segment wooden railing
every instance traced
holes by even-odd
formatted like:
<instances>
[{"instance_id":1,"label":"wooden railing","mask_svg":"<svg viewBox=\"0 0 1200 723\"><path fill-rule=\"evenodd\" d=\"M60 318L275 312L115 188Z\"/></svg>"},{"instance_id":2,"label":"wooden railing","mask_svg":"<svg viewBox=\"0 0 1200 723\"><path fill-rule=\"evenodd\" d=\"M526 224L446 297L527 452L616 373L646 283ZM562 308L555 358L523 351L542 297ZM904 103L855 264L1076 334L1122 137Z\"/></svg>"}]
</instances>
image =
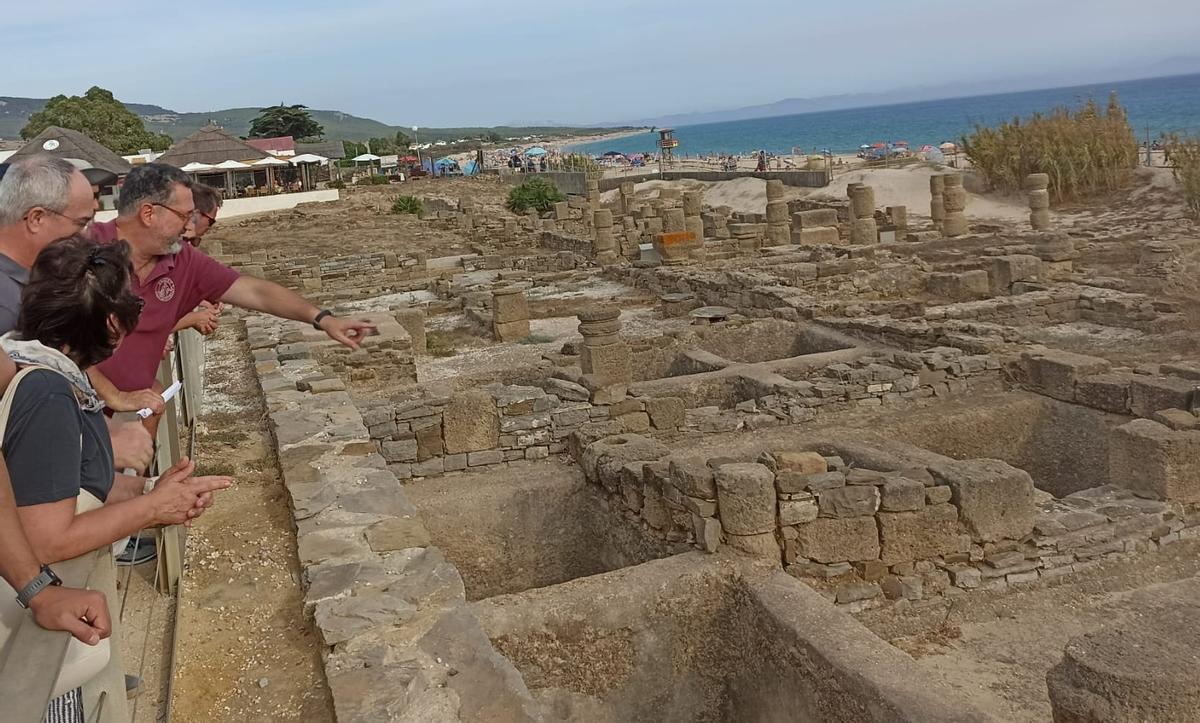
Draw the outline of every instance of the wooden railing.
<instances>
[{"instance_id":1,"label":"wooden railing","mask_svg":"<svg viewBox=\"0 0 1200 723\"><path fill-rule=\"evenodd\" d=\"M0 719L7 723L40 723L45 713L53 687L63 663L70 637L67 633L48 631L38 626L31 616L26 616L0 652ZM110 641L111 656L108 667L83 687L84 718L87 723L127 723L130 719L126 696L120 641L121 631L119 624L121 599L117 594L115 565L108 547L53 565L66 586L90 588L105 593L113 623L113 631ZM177 379L184 381L180 393L168 404L158 429L154 466L158 471L167 469L192 449L180 437L184 427L191 431L200 408L203 383L203 337L190 329L177 335L175 351L160 365L159 380L166 389ZM183 569L185 528L173 526L161 529L158 548L159 586L161 592L174 595Z\"/></svg>"}]
</instances>

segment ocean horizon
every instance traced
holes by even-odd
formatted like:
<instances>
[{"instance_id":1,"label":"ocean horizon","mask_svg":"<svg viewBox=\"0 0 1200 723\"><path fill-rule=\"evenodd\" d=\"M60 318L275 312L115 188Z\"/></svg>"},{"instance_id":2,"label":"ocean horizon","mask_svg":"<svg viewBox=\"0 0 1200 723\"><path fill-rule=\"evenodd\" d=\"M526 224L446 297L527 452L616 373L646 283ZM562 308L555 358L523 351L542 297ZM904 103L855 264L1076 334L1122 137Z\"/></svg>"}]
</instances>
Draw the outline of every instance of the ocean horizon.
<instances>
[{"instance_id":1,"label":"ocean horizon","mask_svg":"<svg viewBox=\"0 0 1200 723\"><path fill-rule=\"evenodd\" d=\"M1045 113L1059 106L1077 108L1092 97L1103 106L1115 90L1141 142L1148 131L1152 140L1169 133L1200 134L1200 74L1165 77L855 108L674 127L680 155L744 154L762 149L775 154L790 154L795 147L807 153L829 149L835 153L852 153L865 143L907 141L914 150L925 144L956 143L977 125L991 126L1018 117L1027 118L1038 112ZM658 133L642 133L620 138L566 146L569 151L598 155L612 150L623 153L655 152Z\"/></svg>"}]
</instances>

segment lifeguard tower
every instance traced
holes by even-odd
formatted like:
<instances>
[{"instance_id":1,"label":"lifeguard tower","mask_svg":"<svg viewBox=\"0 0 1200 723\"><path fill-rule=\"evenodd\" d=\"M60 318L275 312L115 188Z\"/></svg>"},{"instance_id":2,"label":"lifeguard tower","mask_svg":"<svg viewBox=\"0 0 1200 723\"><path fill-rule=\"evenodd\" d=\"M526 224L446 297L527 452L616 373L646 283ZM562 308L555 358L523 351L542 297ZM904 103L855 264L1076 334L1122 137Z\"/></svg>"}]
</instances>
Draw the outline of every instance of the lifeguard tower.
<instances>
[{"instance_id":1,"label":"lifeguard tower","mask_svg":"<svg viewBox=\"0 0 1200 723\"><path fill-rule=\"evenodd\" d=\"M679 141L673 135L673 129L667 128L662 128L658 130L660 137L658 144L660 151L659 157L660 161L660 173L661 175L665 163L673 160L673 150L678 147Z\"/></svg>"}]
</instances>

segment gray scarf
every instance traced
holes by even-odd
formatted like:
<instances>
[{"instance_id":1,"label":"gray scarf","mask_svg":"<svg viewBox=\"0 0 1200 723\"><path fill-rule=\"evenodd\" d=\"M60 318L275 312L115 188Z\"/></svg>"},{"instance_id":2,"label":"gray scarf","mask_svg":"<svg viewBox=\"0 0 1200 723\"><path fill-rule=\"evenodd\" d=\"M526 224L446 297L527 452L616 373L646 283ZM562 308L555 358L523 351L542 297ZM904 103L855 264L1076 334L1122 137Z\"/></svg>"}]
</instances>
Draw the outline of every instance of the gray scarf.
<instances>
[{"instance_id":1,"label":"gray scarf","mask_svg":"<svg viewBox=\"0 0 1200 723\"><path fill-rule=\"evenodd\" d=\"M65 377L76 390L76 397L82 410L86 412L97 412L102 410L105 406L86 375L64 354L35 340L21 340L15 332L9 332L0 337L0 347L16 363L22 365L34 365L51 369Z\"/></svg>"}]
</instances>

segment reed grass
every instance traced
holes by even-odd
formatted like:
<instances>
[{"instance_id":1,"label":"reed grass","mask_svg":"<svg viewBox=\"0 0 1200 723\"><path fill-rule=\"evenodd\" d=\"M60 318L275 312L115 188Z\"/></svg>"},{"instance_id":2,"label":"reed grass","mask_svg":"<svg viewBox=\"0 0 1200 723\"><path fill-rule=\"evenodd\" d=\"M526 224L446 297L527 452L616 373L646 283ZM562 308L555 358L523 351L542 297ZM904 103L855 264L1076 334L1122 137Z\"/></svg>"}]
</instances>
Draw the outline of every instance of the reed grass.
<instances>
[{"instance_id":1,"label":"reed grass","mask_svg":"<svg viewBox=\"0 0 1200 723\"><path fill-rule=\"evenodd\" d=\"M1120 189L1127 184L1137 163L1138 146L1125 111L1113 92L1104 111L1092 98L1075 110L1060 106L1046 114L1038 113L1028 119L1017 118L993 128L977 125L974 132L962 139L962 147L968 159L993 189L1008 192L1019 191L1029 173L1047 173L1050 178L1049 189L1052 200L1062 202Z\"/></svg>"},{"instance_id":2,"label":"reed grass","mask_svg":"<svg viewBox=\"0 0 1200 723\"><path fill-rule=\"evenodd\" d=\"M1166 138L1165 151L1166 159L1182 189L1187 207L1194 218L1200 221L1200 137L1175 135Z\"/></svg>"}]
</instances>

